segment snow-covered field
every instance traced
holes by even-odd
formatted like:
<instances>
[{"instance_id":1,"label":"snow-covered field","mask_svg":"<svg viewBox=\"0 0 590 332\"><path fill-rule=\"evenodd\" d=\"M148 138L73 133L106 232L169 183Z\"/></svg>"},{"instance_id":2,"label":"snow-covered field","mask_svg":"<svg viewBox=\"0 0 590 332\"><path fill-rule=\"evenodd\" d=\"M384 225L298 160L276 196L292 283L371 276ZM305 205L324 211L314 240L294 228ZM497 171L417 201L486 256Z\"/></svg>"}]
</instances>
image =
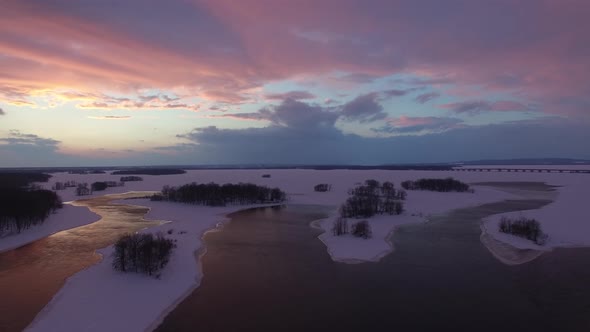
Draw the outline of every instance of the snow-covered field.
<instances>
[{"instance_id":1,"label":"snow-covered field","mask_svg":"<svg viewBox=\"0 0 590 332\"><path fill-rule=\"evenodd\" d=\"M208 183L206 182L227 183L247 182L281 188L288 193L290 204L314 204L334 206L335 210L347 197L347 190L368 179L375 179L379 181L392 181L399 187L400 181L413 180L424 177L453 177L465 182L544 182L548 184L558 186L555 202L543 208L530 213L540 221L544 230L549 234L551 240L543 247L548 248L559 246L590 246L590 219L583 214L584 201L590 195L590 174L550 173L419 171L352 170L334 170L324 171L291 169L293 170L190 170L186 174L157 176L142 175L144 182L127 182L124 187L109 188L105 191L95 192L93 196L131 191L158 190L165 185L179 185L191 182ZM345 258L367 260L374 260L390 245L384 240L394 227L402 224L422 221L428 214L436 214L451 210L509 198L515 196L508 193L488 187L476 187L476 194L462 193L438 193L414 191L409 192L405 213L401 216L376 217L371 221L374 235L373 240L363 240L363 248L353 253L345 250L350 242L359 240L345 237L330 239L329 231L321 237L335 259L341 260ZM104 174L81 175L77 174L57 173L51 178L49 183L43 185L50 188L55 182L72 180L91 183L95 181L118 181L120 176ZM517 247L529 246L528 242L516 237L498 233L496 223L500 217L496 216L486 221L484 230L501 241L507 242ZM313 192L313 186L319 183L328 183L332 185L332 191L324 193ZM73 187L59 192L64 201L77 199ZM327 230L332 227L329 219L315 224ZM261 178L262 174L270 174L271 178ZM527 217L529 212L522 212Z\"/></svg>"},{"instance_id":2,"label":"snow-covered field","mask_svg":"<svg viewBox=\"0 0 590 332\"><path fill-rule=\"evenodd\" d=\"M145 231L151 232L173 230L170 236L177 240L178 247L160 279L131 274L123 274L112 271L109 258L111 246L100 251L108 259L70 278L62 289L29 327L30 331L130 331L149 330L155 327L160 319L199 284L202 274L201 268L195 264L194 253L200 251L202 234L224 220L226 214L246 207L209 208L165 202L151 202L147 200L133 200L130 204L147 206L152 208L145 218L174 221ZM94 195L147 190L159 190L164 185L179 185L191 182L209 182L226 183L248 182L281 188L289 194L289 204L316 204L334 206L334 211L348 197L347 190L369 179L394 182L399 188L400 181L428 177L454 177L465 182L508 181L535 181L560 186L555 202L539 210L523 212L525 216L537 216L543 227L550 237L547 247L578 245L590 245L590 222L582 213L584 197L588 197L590 176L586 174L413 171L379 171L336 170L330 171L300 170L194 170L181 175L151 176L143 175L144 182L127 182L125 187L110 188ZM400 225L425 221L429 215L444 213L453 209L513 198L519 195L488 187L476 186L475 193L441 193L410 191L405 206L406 212L399 216L381 216L369 219L374 237L367 240L354 238L350 236L334 237L331 232L333 218L316 221L314 225L327 231L319 235L334 260L348 262L376 261L393 250L388 236ZM75 180L79 182L116 181L120 177L107 174L86 175L55 174L48 186L57 181ZM493 233L495 227L489 219L482 227L499 240L518 246L521 238ZM324 193L314 192L312 187L319 183L332 183L332 191ZM65 200L76 199L72 189L59 192ZM271 178L262 178L261 174L271 174Z\"/></svg>"}]
</instances>

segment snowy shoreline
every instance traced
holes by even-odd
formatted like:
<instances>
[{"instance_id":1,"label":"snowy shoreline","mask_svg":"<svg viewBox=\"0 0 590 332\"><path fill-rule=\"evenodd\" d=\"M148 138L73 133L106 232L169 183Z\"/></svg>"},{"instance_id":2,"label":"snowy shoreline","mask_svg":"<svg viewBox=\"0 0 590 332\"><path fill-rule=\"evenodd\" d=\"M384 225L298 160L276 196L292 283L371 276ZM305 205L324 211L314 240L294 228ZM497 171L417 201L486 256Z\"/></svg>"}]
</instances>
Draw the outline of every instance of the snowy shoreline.
<instances>
[{"instance_id":1,"label":"snowy shoreline","mask_svg":"<svg viewBox=\"0 0 590 332\"><path fill-rule=\"evenodd\" d=\"M156 328L167 315L200 285L203 275L201 257L206 254L206 248L203 244L203 237L207 232L217 230L230 220L226 215L250 208L273 206L277 204L252 205L212 208L167 202L153 202L146 199L133 199L133 205L148 207L148 211L143 218L147 220L164 220L170 222L145 229L139 232L163 232L165 236L176 240L177 248L159 279L138 274L126 274L112 270L110 258L113 246L109 246L98 251L103 258L100 262L68 278L61 289L37 316L25 330L29 331L65 330L88 331L150 331ZM73 309L80 306L85 309L74 320L64 320ZM127 199L113 202L129 205ZM95 284L101 284L100 289L96 289ZM123 320L113 320L114 316ZM195 222L195 217L201 221ZM172 234L167 233L172 229Z\"/></svg>"},{"instance_id":2,"label":"snowy shoreline","mask_svg":"<svg viewBox=\"0 0 590 332\"><path fill-rule=\"evenodd\" d=\"M397 229L406 225L416 224L428 222L431 217L441 215L460 208L466 208L516 197L512 194L485 186L474 186L476 193L442 193L422 191L412 191L408 193L408 198L405 202L406 210L402 215L380 215L369 218L359 219L348 219L349 227L352 223L367 219L371 225L372 237L365 239L355 237L349 234L338 236L333 235L332 230L333 222L337 216L337 211L333 211L329 217L312 222L311 226L324 231L317 237L326 247L332 259L337 262L355 264L366 262L377 262L388 255L395 251L391 238Z\"/></svg>"},{"instance_id":3,"label":"snowy shoreline","mask_svg":"<svg viewBox=\"0 0 590 332\"><path fill-rule=\"evenodd\" d=\"M215 208L138 199L133 201L134 205L144 206L150 209L144 218L171 221L165 224L147 229L143 232L152 232L173 230L173 237L178 240L178 247L159 280L140 275L128 274L123 275L113 271L107 258L112 251L112 245L99 251L105 258L99 263L69 278L64 286L28 327L29 331L59 330L110 331L147 330L155 329L168 313L200 284L203 274L201 260L206 251L202 244L202 238L207 231L215 230L226 222L228 214L257 206L238 206ZM164 185L179 185L195 181L203 183L209 182L226 183L247 182L280 188L287 192L290 198L288 204L312 204L335 207L330 217L314 221L309 226L324 230L317 238L323 242L333 260L346 263L357 263L377 261L394 251L391 237L397 228L403 225L424 222L431 216L443 214L451 210L516 198L517 194L485 186L475 186L476 193L439 193L420 191L410 191L405 206L406 212L399 216L380 216L369 218L374 236L368 240L346 236L334 237L331 231L332 223L338 206L348 197L347 190L368 179L393 182L398 186L401 181L427 177L443 178L452 176L466 182L498 181L505 182L519 181L541 182L578 188L584 181L579 179L590 179L587 175L569 174L464 173L429 171L356 171L348 170L326 171L304 170L205 170L201 171L189 171L185 174L166 176L144 176L144 182L127 183L126 187L109 188L100 195L126 191L158 190ZM116 180L116 176L102 174L79 176L75 180L95 181ZM332 191L323 193L313 192L313 186L319 183L332 183ZM75 319L64 320L74 308L83 308ZM51 182L71 179L72 175L59 173ZM264 173L272 173L272 178L261 178ZM70 192L66 192L65 196L76 197ZM128 310L139 304L138 310ZM101 285L100 290L95 289L97 284ZM180 234L183 230L189 233Z\"/></svg>"},{"instance_id":4,"label":"snowy shoreline","mask_svg":"<svg viewBox=\"0 0 590 332\"><path fill-rule=\"evenodd\" d=\"M8 235L0 238L0 253L19 248L26 245L62 231L91 224L100 220L101 218L99 215L94 213L85 207L81 206L75 206L65 203L63 208L56 211L56 213L50 215L43 223L24 230L20 233Z\"/></svg>"},{"instance_id":5,"label":"snowy shoreline","mask_svg":"<svg viewBox=\"0 0 590 332\"><path fill-rule=\"evenodd\" d=\"M589 246L590 223L583 217L584 200L587 196L583 193L585 182L568 184L552 190L541 191L535 190L527 190L511 191L525 199L531 199L548 201L548 204L537 209L527 210L497 214L483 219L480 224L482 242L494 256L504 263L511 265L526 263L539 256L544 252L550 251L556 248L564 248L585 247ZM499 223L502 217L517 218L521 217L534 218L539 222L543 231L550 236L544 245L538 245L528 240L512 235L499 232Z\"/></svg>"}]
</instances>

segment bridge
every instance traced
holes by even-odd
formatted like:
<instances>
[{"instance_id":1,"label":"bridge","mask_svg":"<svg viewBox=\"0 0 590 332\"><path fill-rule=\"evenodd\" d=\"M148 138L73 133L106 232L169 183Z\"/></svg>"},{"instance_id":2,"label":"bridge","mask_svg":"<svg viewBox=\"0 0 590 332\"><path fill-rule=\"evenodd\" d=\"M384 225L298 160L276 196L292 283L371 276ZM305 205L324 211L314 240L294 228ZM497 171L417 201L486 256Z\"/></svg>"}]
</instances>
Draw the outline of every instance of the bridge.
<instances>
[{"instance_id":1,"label":"bridge","mask_svg":"<svg viewBox=\"0 0 590 332\"><path fill-rule=\"evenodd\" d=\"M455 168L452 168L452 171L473 172L537 172L542 173L544 172L549 173L579 173L590 174L590 169L563 169L541 168L479 168L473 167L468 168L459 167Z\"/></svg>"}]
</instances>

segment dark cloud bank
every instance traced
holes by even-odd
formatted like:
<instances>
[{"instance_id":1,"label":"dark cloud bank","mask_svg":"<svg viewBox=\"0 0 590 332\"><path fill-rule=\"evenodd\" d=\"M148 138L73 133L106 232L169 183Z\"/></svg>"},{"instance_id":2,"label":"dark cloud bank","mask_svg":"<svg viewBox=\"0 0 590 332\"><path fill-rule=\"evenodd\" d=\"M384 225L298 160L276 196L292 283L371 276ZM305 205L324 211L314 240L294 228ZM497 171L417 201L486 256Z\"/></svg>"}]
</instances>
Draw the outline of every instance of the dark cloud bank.
<instances>
[{"instance_id":1,"label":"dark cloud bank","mask_svg":"<svg viewBox=\"0 0 590 332\"><path fill-rule=\"evenodd\" d=\"M374 99L383 97L364 95L338 107L323 107L289 99L276 106L269 106L256 112L232 114L234 118L262 120L268 122L268 126L260 128L224 129L212 126L199 128L177 135L180 142L176 145L159 147L147 152L138 153L107 159L87 158L65 155L59 152L60 141L12 130L7 137L0 138L0 156L7 161L4 166L126 165L203 164L366 164L444 162L483 159L562 157L590 159L590 152L581 142L590 142L590 133L586 124L576 123L558 118L549 118L470 127L457 118L433 117L404 117L382 120L383 109ZM374 132L388 137L367 137L343 133L336 125L338 121L363 122L375 125Z\"/></svg>"},{"instance_id":2,"label":"dark cloud bank","mask_svg":"<svg viewBox=\"0 0 590 332\"><path fill-rule=\"evenodd\" d=\"M426 162L443 162L476 159L559 156L564 157L590 158L590 151L581 147L580 142L590 141L590 133L586 126L555 118L478 126L463 125L461 120L454 118L418 117L393 119L375 129L376 132L400 135L388 137L365 137L344 133L335 126L337 120L368 122L383 118L381 106L366 96L362 96L339 108L323 108L292 100L288 100L277 106L263 109L258 112L241 114L242 118L255 118L269 121L270 125L262 128L224 129L213 127L196 128L190 132L177 136L191 143L159 148L166 150L176 150L192 157L184 162L209 163L274 163L307 164L329 163L368 164Z\"/></svg>"}]
</instances>

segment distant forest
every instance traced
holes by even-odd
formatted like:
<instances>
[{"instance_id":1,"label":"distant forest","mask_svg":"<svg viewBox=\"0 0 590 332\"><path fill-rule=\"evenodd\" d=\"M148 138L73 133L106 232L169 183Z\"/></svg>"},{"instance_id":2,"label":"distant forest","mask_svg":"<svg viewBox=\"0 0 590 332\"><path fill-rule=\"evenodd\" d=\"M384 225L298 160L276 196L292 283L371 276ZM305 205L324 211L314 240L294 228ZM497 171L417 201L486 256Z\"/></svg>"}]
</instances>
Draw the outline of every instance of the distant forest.
<instances>
[{"instance_id":1,"label":"distant forest","mask_svg":"<svg viewBox=\"0 0 590 332\"><path fill-rule=\"evenodd\" d=\"M28 173L0 173L0 210L0 236L16 232L16 234L35 225L43 223L49 216L49 215L62 207L62 202L59 196L53 191L42 189L32 184L34 182L46 182L51 176L47 174L27 172Z\"/></svg>"},{"instance_id":2,"label":"distant forest","mask_svg":"<svg viewBox=\"0 0 590 332\"><path fill-rule=\"evenodd\" d=\"M202 184L193 183L183 185L179 187L164 186L160 194L152 196L152 200L161 201L169 201L211 206L239 205L252 204L277 203L282 202L286 200L286 194L278 188L270 188L249 183L229 184L220 185L215 183Z\"/></svg>"},{"instance_id":3,"label":"distant forest","mask_svg":"<svg viewBox=\"0 0 590 332\"><path fill-rule=\"evenodd\" d=\"M161 168L139 168L137 169L130 169L120 170L112 172L113 175L166 175L183 174L187 172L183 169Z\"/></svg>"},{"instance_id":4,"label":"distant forest","mask_svg":"<svg viewBox=\"0 0 590 332\"><path fill-rule=\"evenodd\" d=\"M439 179L433 178L423 178L415 181L403 181L401 184L404 189L409 190L424 190L442 192L466 192L471 190L468 184L459 181L452 178Z\"/></svg>"},{"instance_id":5,"label":"distant forest","mask_svg":"<svg viewBox=\"0 0 590 332\"><path fill-rule=\"evenodd\" d=\"M51 175L43 173L27 172L0 172L0 189L9 188L16 188L29 186L32 182L47 182L51 177Z\"/></svg>"}]
</instances>

